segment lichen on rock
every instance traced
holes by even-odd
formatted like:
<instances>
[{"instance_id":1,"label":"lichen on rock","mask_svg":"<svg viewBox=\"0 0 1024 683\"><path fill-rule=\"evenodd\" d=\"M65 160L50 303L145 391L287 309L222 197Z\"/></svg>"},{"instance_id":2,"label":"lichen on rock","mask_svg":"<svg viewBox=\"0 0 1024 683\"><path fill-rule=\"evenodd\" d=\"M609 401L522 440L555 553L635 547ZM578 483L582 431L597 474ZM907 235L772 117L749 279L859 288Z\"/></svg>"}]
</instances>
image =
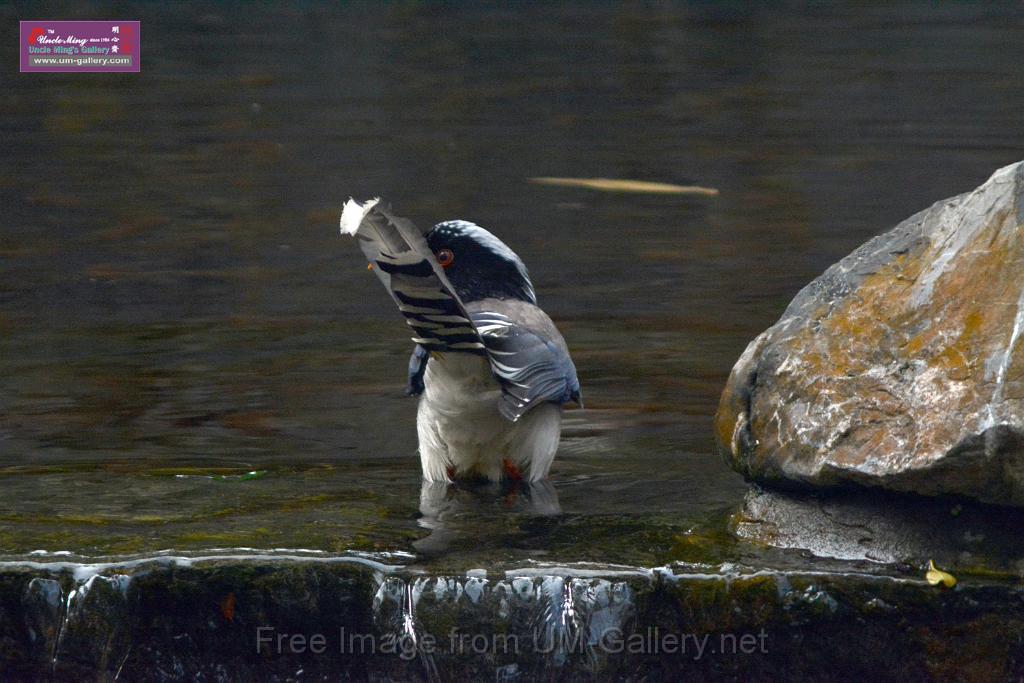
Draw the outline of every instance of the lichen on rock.
<instances>
[{"instance_id":1,"label":"lichen on rock","mask_svg":"<svg viewBox=\"0 0 1024 683\"><path fill-rule=\"evenodd\" d=\"M728 463L749 478L767 483L817 487L858 484L929 495L960 495L991 503L1024 506L1024 252L1024 166L1022 162L1001 169L975 191L941 201L858 248L804 288L791 303L778 322L751 342L731 373L716 416L716 438Z\"/></svg>"}]
</instances>

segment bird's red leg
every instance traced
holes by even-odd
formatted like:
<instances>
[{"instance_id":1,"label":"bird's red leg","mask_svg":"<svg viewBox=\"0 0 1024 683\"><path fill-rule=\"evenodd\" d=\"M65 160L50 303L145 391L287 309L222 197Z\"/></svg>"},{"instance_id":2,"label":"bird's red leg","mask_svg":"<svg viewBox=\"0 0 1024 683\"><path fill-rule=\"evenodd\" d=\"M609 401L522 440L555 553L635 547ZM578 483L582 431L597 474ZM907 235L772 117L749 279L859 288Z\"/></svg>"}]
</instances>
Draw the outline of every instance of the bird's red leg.
<instances>
[{"instance_id":1,"label":"bird's red leg","mask_svg":"<svg viewBox=\"0 0 1024 683\"><path fill-rule=\"evenodd\" d=\"M446 468L446 472L449 480L454 481L456 474L456 469L454 465L448 465Z\"/></svg>"},{"instance_id":2,"label":"bird's red leg","mask_svg":"<svg viewBox=\"0 0 1024 683\"><path fill-rule=\"evenodd\" d=\"M523 477L519 469L510 459L503 459L503 467L505 478L515 481L522 481Z\"/></svg>"},{"instance_id":3,"label":"bird's red leg","mask_svg":"<svg viewBox=\"0 0 1024 683\"><path fill-rule=\"evenodd\" d=\"M509 486L508 491L504 498L505 505L512 505L516 499L523 481L522 474L517 466L511 460L506 458L502 461L505 479Z\"/></svg>"},{"instance_id":4,"label":"bird's red leg","mask_svg":"<svg viewBox=\"0 0 1024 683\"><path fill-rule=\"evenodd\" d=\"M519 494L519 488L522 484L522 474L512 461L507 458L502 461L502 469L505 470L505 480L508 486L508 493L505 494L505 505L512 505Z\"/></svg>"}]
</instances>

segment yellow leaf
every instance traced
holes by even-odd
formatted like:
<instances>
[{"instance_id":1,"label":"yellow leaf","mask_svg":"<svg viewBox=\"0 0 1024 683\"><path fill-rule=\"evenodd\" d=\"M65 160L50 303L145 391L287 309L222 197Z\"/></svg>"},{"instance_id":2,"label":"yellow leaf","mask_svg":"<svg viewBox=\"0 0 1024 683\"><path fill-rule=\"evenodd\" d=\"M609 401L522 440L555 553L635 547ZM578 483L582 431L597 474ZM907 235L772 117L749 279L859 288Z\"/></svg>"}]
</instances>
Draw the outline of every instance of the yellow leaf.
<instances>
[{"instance_id":1,"label":"yellow leaf","mask_svg":"<svg viewBox=\"0 0 1024 683\"><path fill-rule=\"evenodd\" d=\"M926 574L926 579L930 585L937 585L941 583L948 588L954 587L957 581L954 576L937 568L932 560L929 560L929 568Z\"/></svg>"},{"instance_id":2,"label":"yellow leaf","mask_svg":"<svg viewBox=\"0 0 1024 683\"><path fill-rule=\"evenodd\" d=\"M583 188L608 192L650 193L657 194L687 194L709 196L719 195L718 189L692 185L686 186L664 183L621 179L589 178L539 177L528 178L531 183L554 186Z\"/></svg>"}]
</instances>

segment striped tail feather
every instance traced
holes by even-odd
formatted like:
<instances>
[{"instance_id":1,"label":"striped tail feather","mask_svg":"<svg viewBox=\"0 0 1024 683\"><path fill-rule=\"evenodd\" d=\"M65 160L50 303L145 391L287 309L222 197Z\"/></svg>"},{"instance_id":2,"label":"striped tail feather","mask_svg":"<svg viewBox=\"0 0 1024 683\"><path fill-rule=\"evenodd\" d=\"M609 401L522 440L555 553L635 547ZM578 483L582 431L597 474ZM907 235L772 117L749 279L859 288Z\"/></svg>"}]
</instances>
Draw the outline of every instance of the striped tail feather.
<instances>
[{"instance_id":1,"label":"striped tail feather","mask_svg":"<svg viewBox=\"0 0 1024 683\"><path fill-rule=\"evenodd\" d=\"M414 333L412 340L429 351L459 351L486 355L486 349L470 317L427 244L423 234L410 220L395 216L376 199L361 204L351 199L345 205L340 222L341 234L355 236L366 258L374 267L374 271L389 292Z\"/></svg>"}]
</instances>

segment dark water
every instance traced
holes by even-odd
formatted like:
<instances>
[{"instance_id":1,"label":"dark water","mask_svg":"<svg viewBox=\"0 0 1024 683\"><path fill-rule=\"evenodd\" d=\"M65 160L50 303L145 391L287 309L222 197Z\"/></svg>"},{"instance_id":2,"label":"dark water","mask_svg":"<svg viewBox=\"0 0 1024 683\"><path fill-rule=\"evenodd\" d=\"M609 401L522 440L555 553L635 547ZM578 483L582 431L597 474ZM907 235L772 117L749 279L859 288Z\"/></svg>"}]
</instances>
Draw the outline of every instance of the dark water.
<instances>
[{"instance_id":1,"label":"dark water","mask_svg":"<svg viewBox=\"0 0 1024 683\"><path fill-rule=\"evenodd\" d=\"M767 9L743 5L598 5L509 8L411 4L277 7L204 3L171 6L93 3L73 14L142 20L141 75L18 75L13 41L1 45L0 151L0 479L0 554L68 550L87 555L245 547L462 553L466 563L494 556L656 564L691 553L693 535L712 539L699 552L710 555L746 488L713 454L711 420L724 379L748 341L773 321L800 287L861 242L940 198L970 190L997 168L1024 157L1024 19L1019 6L893 4ZM440 531L417 519L420 493L412 401L402 396L408 331L351 242L337 236L339 208L350 197L385 196L398 212L424 224L455 217L474 220L503 237L528 263L541 301L567 337L584 389L588 410L570 414L552 477L561 515L540 517L524 492L450 491ZM705 185L721 190L717 198L616 194L529 184L532 176L610 177ZM67 5L31 4L0 7L2 20L72 17Z\"/></svg>"}]
</instances>

